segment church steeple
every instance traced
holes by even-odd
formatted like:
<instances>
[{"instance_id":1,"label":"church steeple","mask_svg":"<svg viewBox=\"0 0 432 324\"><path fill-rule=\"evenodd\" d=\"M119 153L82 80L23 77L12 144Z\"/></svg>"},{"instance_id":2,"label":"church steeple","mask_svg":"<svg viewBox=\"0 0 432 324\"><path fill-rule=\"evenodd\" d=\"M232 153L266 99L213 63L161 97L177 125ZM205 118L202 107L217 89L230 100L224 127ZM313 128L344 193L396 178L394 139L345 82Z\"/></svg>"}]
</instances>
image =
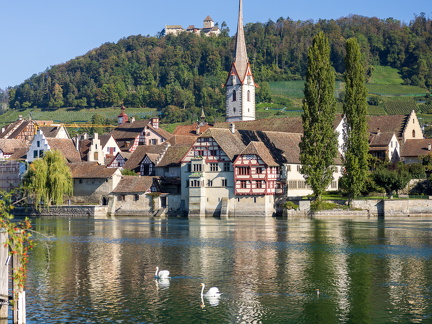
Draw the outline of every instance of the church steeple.
<instances>
[{"instance_id":1,"label":"church steeple","mask_svg":"<svg viewBox=\"0 0 432 324\"><path fill-rule=\"evenodd\" d=\"M239 8L238 23L236 36L235 51L235 56L234 63L239 77L242 82L244 80L246 71L248 66L248 60L245 40L243 27L242 0L239 0Z\"/></svg>"},{"instance_id":2,"label":"church steeple","mask_svg":"<svg viewBox=\"0 0 432 324\"><path fill-rule=\"evenodd\" d=\"M255 84L253 78L250 64L247 55L246 45L243 27L243 11L242 0L239 0L239 8L238 23L236 37L234 58L225 84L226 90L226 121L230 122L235 121L255 120Z\"/></svg>"}]
</instances>

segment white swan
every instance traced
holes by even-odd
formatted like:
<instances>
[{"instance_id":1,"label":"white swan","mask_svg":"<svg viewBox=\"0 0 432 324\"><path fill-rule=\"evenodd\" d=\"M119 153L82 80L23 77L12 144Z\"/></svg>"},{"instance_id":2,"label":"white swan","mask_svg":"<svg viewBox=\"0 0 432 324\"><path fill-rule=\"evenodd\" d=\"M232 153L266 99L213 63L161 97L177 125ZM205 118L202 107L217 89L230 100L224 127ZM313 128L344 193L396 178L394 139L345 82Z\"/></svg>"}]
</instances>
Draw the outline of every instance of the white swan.
<instances>
[{"instance_id":1,"label":"white swan","mask_svg":"<svg viewBox=\"0 0 432 324\"><path fill-rule=\"evenodd\" d=\"M167 270L163 270L159 271L159 267L156 267L155 277L159 278L160 279L166 279L170 277L170 272Z\"/></svg>"},{"instance_id":2,"label":"white swan","mask_svg":"<svg viewBox=\"0 0 432 324\"><path fill-rule=\"evenodd\" d=\"M221 293L222 294L217 287L211 287L204 295L205 284L203 283L201 283L202 288L201 292L201 296L212 297L220 297Z\"/></svg>"}]
</instances>

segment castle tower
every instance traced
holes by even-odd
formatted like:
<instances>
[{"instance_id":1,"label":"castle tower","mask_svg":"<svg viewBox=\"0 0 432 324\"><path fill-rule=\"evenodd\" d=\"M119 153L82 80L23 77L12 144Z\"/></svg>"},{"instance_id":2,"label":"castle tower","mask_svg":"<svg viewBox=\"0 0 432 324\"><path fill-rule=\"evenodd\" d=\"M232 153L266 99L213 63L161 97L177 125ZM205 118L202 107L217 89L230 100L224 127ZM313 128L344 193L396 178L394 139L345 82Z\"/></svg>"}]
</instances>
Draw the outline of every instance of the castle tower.
<instances>
[{"instance_id":1,"label":"castle tower","mask_svg":"<svg viewBox=\"0 0 432 324\"><path fill-rule=\"evenodd\" d=\"M255 85L249 61L247 55L243 26L242 9L242 0L239 0L239 7L238 24L236 36L234 59L232 64L225 84L226 90L226 121L229 122L240 121L255 120Z\"/></svg>"}]
</instances>

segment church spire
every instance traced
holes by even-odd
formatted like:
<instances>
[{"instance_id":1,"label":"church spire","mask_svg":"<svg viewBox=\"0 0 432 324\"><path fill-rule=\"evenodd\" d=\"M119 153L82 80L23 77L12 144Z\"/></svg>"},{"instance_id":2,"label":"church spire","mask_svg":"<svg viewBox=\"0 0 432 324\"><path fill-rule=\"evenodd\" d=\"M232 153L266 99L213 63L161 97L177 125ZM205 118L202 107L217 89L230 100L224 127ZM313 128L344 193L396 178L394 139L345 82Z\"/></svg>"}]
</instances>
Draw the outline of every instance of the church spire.
<instances>
[{"instance_id":1,"label":"church spire","mask_svg":"<svg viewBox=\"0 0 432 324\"><path fill-rule=\"evenodd\" d=\"M243 27L242 0L239 0L239 6L238 23L236 36L235 51L235 57L234 61L236 70L241 81L243 82L246 73L248 62L246 46Z\"/></svg>"}]
</instances>

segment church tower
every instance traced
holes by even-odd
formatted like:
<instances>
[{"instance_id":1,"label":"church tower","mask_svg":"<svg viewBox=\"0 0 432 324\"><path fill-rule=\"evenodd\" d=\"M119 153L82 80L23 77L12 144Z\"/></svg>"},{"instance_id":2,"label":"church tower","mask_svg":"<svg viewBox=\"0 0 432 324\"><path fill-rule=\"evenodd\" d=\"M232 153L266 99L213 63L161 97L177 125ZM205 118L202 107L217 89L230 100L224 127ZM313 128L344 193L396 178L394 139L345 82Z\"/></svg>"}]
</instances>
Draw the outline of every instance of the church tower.
<instances>
[{"instance_id":1,"label":"church tower","mask_svg":"<svg viewBox=\"0 0 432 324\"><path fill-rule=\"evenodd\" d=\"M255 85L249 61L247 55L243 26L242 7L242 0L239 0L239 9L238 22L235 47L234 59L232 64L225 84L226 90L226 122L255 120Z\"/></svg>"}]
</instances>

